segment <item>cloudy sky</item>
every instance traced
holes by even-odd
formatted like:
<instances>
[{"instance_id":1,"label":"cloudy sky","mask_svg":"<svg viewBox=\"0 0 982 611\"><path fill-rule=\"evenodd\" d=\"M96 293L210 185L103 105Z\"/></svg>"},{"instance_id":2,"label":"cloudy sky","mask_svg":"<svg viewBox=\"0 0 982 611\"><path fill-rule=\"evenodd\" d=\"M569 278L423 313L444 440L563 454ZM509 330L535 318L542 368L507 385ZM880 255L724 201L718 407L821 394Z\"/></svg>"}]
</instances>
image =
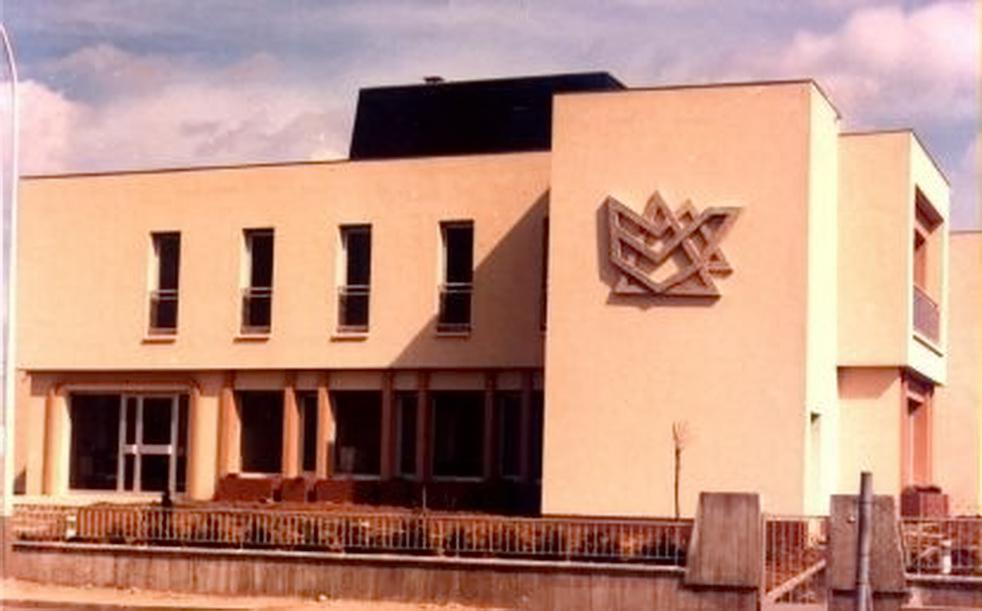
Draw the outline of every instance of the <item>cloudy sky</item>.
<instances>
[{"instance_id":1,"label":"cloudy sky","mask_svg":"<svg viewBox=\"0 0 982 611\"><path fill-rule=\"evenodd\" d=\"M6 0L3 16L13 36L20 62L24 113L22 163L27 174L345 157L358 87L419 81L425 74L461 79L582 70L609 70L630 86L811 76L819 80L842 111L846 130L914 126L950 177L954 188L953 225L961 228L982 226L979 210L979 16L975 0L914 1L812 0L729 1L709 0L319 0Z\"/></svg>"}]
</instances>

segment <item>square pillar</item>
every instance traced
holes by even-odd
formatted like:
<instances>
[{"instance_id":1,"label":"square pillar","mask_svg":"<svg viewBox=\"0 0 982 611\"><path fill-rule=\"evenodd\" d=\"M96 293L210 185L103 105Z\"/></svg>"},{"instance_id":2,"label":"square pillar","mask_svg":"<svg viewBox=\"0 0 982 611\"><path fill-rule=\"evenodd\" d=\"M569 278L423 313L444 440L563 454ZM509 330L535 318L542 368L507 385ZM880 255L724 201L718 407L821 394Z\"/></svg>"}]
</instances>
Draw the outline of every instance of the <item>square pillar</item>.
<instances>
[{"instance_id":1,"label":"square pillar","mask_svg":"<svg viewBox=\"0 0 982 611\"><path fill-rule=\"evenodd\" d=\"M330 406L329 393L329 374L325 372L319 377L317 390L316 475L319 479L330 478L333 474L332 453L334 434L333 414Z\"/></svg>"},{"instance_id":2,"label":"square pillar","mask_svg":"<svg viewBox=\"0 0 982 611\"><path fill-rule=\"evenodd\" d=\"M218 452L214 440L218 439L219 415L219 396L214 391L214 386L211 394L205 395L196 383L190 389L188 412L187 483L186 493L189 498L195 500L208 500L214 495L216 482L215 476L218 457Z\"/></svg>"},{"instance_id":3,"label":"square pillar","mask_svg":"<svg viewBox=\"0 0 982 611\"><path fill-rule=\"evenodd\" d=\"M16 406L18 417L26 417L26 425L21 425L19 420L15 428L17 437L16 450L18 454L22 451L26 451L25 478L25 493L30 496L43 495L44 483L45 439L47 393L50 388L51 381L47 381L45 393L36 395L31 388L34 378L26 375L20 381L19 387L27 386L21 389Z\"/></svg>"},{"instance_id":4,"label":"square pillar","mask_svg":"<svg viewBox=\"0 0 982 611\"><path fill-rule=\"evenodd\" d=\"M394 465L395 443L394 426L395 422L393 404L393 375L391 371L387 371L383 374L382 389L381 420L380 469L380 475L382 480L390 480L394 474Z\"/></svg>"},{"instance_id":5,"label":"square pillar","mask_svg":"<svg viewBox=\"0 0 982 611\"><path fill-rule=\"evenodd\" d=\"M429 372L418 371L417 385L418 393L416 440L416 472L420 482L430 482L432 471L432 453L430 427L430 418L431 412L429 386Z\"/></svg>"},{"instance_id":6,"label":"square pillar","mask_svg":"<svg viewBox=\"0 0 982 611\"><path fill-rule=\"evenodd\" d=\"M227 372L219 396L219 422L218 443L219 449L218 472L219 477L241 471L241 424L235 401L234 387L235 379L235 372Z\"/></svg>"},{"instance_id":7,"label":"square pillar","mask_svg":"<svg viewBox=\"0 0 982 611\"><path fill-rule=\"evenodd\" d=\"M295 388L295 376L292 372L287 374L284 389L283 405L282 448L282 457L281 466L284 477L291 478L298 477L300 470L300 463L299 432L300 417Z\"/></svg>"},{"instance_id":8,"label":"square pillar","mask_svg":"<svg viewBox=\"0 0 982 611\"><path fill-rule=\"evenodd\" d=\"M495 413L495 394L497 379L496 373L492 371L486 371L484 375L485 381L483 415L483 475L485 480L495 479L499 473L499 466L496 457L497 436Z\"/></svg>"},{"instance_id":9,"label":"square pillar","mask_svg":"<svg viewBox=\"0 0 982 611\"><path fill-rule=\"evenodd\" d=\"M69 484L70 422L68 399L63 389L53 387L48 389L45 404L45 430L44 493L49 496L62 496L68 492Z\"/></svg>"},{"instance_id":10,"label":"square pillar","mask_svg":"<svg viewBox=\"0 0 982 611\"><path fill-rule=\"evenodd\" d=\"M533 387L533 373L530 369L522 373L522 378L520 412L520 443L519 447L520 457L520 476L523 481L529 481L531 477L531 415L532 411L531 407Z\"/></svg>"}]
</instances>

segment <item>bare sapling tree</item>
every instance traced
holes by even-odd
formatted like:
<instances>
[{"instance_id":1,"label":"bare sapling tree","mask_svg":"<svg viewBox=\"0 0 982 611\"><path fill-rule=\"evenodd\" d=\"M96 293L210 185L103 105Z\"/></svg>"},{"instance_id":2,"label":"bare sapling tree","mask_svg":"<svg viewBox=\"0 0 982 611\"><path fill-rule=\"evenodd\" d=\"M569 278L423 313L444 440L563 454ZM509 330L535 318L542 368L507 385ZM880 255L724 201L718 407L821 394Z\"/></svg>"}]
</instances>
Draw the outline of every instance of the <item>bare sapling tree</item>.
<instances>
[{"instance_id":1,"label":"bare sapling tree","mask_svg":"<svg viewBox=\"0 0 982 611\"><path fill-rule=\"evenodd\" d=\"M679 500L681 467L681 460L683 451L686 447L689 441L689 428L687 423L683 421L677 421L672 423L672 435L674 450L674 514L676 519L680 519L680 504Z\"/></svg>"}]
</instances>

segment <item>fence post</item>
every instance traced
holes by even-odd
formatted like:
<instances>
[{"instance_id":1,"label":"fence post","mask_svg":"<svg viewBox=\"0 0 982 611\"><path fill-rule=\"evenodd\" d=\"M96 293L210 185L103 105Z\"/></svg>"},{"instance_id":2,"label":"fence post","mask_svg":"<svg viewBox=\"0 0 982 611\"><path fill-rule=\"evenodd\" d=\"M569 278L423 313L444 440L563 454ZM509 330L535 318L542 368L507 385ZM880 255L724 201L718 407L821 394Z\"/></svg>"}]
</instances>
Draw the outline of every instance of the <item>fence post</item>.
<instances>
[{"instance_id":1,"label":"fence post","mask_svg":"<svg viewBox=\"0 0 982 611\"><path fill-rule=\"evenodd\" d=\"M870 588L870 558L872 539L872 473L865 471L861 473L859 509L858 539L856 581L856 611L871 611L872 603L872 596Z\"/></svg>"},{"instance_id":2,"label":"fence post","mask_svg":"<svg viewBox=\"0 0 982 611\"><path fill-rule=\"evenodd\" d=\"M904 562L897 520L895 500L892 496L874 495L870 507L869 531L871 536L869 554L868 589L876 611L899 611L908 594L904 566ZM856 611L858 562L860 505L859 495L832 495L829 525L828 568L829 611Z\"/></svg>"},{"instance_id":3,"label":"fence post","mask_svg":"<svg viewBox=\"0 0 982 611\"><path fill-rule=\"evenodd\" d=\"M742 602L747 604L747 608L756 608L759 594L763 554L761 516L758 494L744 493L714 493L704 492L700 494L696 519L689 544L684 582L688 588L740 593Z\"/></svg>"}]
</instances>

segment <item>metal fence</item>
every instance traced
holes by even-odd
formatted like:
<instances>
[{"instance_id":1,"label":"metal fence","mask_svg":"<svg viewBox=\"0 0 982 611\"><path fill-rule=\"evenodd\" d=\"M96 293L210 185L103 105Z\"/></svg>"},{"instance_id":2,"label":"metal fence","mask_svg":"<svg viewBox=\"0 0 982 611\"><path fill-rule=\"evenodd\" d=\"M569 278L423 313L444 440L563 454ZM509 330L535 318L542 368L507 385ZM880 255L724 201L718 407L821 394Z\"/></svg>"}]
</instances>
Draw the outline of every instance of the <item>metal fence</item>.
<instances>
[{"instance_id":1,"label":"metal fence","mask_svg":"<svg viewBox=\"0 0 982 611\"><path fill-rule=\"evenodd\" d=\"M42 506L17 506L14 517L14 533L17 541L117 544L124 545L273 549L336 553L429 555L555 561L573 561L684 566L692 525L691 520L631 520L552 518L516 518L488 516L405 513L263 510L115 505L96 505L84 507Z\"/></svg>"},{"instance_id":2,"label":"metal fence","mask_svg":"<svg viewBox=\"0 0 982 611\"><path fill-rule=\"evenodd\" d=\"M939 575L982 576L982 518L904 518L901 523L907 573L917 575Z\"/></svg>"},{"instance_id":3,"label":"metal fence","mask_svg":"<svg viewBox=\"0 0 982 611\"><path fill-rule=\"evenodd\" d=\"M826 601L826 590L825 586L828 542L828 518L823 516L788 516L766 515L764 519L764 545L763 594L765 601L773 603L822 603Z\"/></svg>"}]
</instances>

